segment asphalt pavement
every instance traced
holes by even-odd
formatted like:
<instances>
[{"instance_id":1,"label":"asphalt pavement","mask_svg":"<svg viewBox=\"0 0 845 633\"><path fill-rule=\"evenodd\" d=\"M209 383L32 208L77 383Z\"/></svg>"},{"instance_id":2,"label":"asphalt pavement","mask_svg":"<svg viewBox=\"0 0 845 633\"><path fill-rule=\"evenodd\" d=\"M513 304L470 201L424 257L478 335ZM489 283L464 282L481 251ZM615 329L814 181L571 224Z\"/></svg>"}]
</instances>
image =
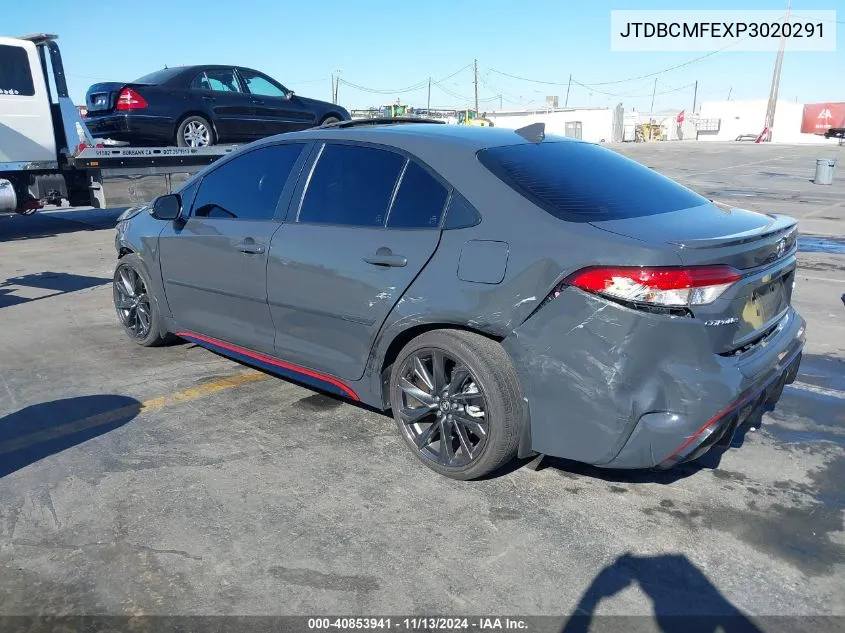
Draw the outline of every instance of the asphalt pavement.
<instances>
[{"instance_id":1,"label":"asphalt pavement","mask_svg":"<svg viewBox=\"0 0 845 633\"><path fill-rule=\"evenodd\" d=\"M555 459L538 472L515 466L481 482L453 482L424 468L403 444L389 417L253 370L187 343L146 350L131 343L119 328L112 305L113 227L118 210L61 210L0 218L0 614L394 614L649 615L654 614L845 615L845 230L845 148L740 144L646 143L615 148L707 195L749 208L795 215L802 231L795 304L808 323L807 346L798 379L759 427L723 456L660 473L605 471ZM815 157L840 158L833 186L812 183Z\"/></svg>"}]
</instances>

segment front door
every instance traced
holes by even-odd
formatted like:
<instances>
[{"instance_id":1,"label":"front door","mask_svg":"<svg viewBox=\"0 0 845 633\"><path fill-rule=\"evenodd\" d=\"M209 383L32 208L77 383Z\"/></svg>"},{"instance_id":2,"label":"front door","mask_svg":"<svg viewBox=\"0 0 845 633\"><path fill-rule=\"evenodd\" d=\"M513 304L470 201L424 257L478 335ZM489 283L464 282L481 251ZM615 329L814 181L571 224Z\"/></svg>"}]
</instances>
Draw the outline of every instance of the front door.
<instances>
[{"instance_id":1,"label":"front door","mask_svg":"<svg viewBox=\"0 0 845 633\"><path fill-rule=\"evenodd\" d=\"M223 143L249 141L262 136L259 122L256 117L255 106L250 95L243 91L233 68L211 68L198 73L191 81L191 91L200 98L203 104L214 113L215 123L219 141Z\"/></svg>"},{"instance_id":2,"label":"front door","mask_svg":"<svg viewBox=\"0 0 845 633\"><path fill-rule=\"evenodd\" d=\"M276 348L278 357L349 380L361 378L375 338L388 314L436 250L440 236L440 221L449 190L420 165L390 151L354 145L325 144L313 169L295 221L289 221L273 237L268 265L268 299L276 330Z\"/></svg>"},{"instance_id":3,"label":"front door","mask_svg":"<svg viewBox=\"0 0 845 633\"><path fill-rule=\"evenodd\" d=\"M251 96L257 124L261 130L262 135L266 136L308 128L317 124L316 116L313 108L309 108L300 98L292 94L277 82L265 75L256 71L240 68L239 73L244 83Z\"/></svg>"},{"instance_id":4,"label":"front door","mask_svg":"<svg viewBox=\"0 0 845 633\"><path fill-rule=\"evenodd\" d=\"M305 143L296 143L264 147L235 156L207 174L202 180L187 219L167 226L159 237L162 274L168 305L181 331L204 335L266 353L273 353L274 329L267 301L266 276L268 252L272 237L282 224L275 217L279 201L287 194L285 186L300 160Z\"/></svg>"}]
</instances>

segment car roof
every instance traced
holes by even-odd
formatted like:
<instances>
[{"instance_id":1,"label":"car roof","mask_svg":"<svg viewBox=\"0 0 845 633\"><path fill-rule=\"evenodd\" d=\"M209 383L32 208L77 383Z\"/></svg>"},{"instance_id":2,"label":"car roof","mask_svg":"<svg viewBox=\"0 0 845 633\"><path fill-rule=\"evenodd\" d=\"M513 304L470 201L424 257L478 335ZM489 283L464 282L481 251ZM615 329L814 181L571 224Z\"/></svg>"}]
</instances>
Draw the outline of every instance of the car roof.
<instances>
[{"instance_id":1,"label":"car roof","mask_svg":"<svg viewBox=\"0 0 845 633\"><path fill-rule=\"evenodd\" d=\"M401 124L365 125L360 127L336 128L315 128L271 137L266 140L320 140L324 141L339 140L380 144L391 146L414 153L416 149L424 146L437 145L441 147L446 145L472 152L492 147L511 145L528 144L532 142L519 134L516 130L503 128L424 123L403 123ZM545 142L582 142L575 139L548 135Z\"/></svg>"}]
</instances>

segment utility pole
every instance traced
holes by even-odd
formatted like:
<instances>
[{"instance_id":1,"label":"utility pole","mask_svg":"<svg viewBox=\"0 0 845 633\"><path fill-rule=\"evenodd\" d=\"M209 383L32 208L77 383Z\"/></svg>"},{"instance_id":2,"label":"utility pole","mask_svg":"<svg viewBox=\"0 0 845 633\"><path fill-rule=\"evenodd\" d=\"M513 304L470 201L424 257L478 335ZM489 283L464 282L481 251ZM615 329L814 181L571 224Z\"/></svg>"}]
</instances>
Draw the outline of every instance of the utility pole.
<instances>
[{"instance_id":1,"label":"utility pole","mask_svg":"<svg viewBox=\"0 0 845 633\"><path fill-rule=\"evenodd\" d=\"M431 111L430 110L430 101L431 81L431 77L429 77L428 82L428 87L427 106L427 110Z\"/></svg>"},{"instance_id":2,"label":"utility pole","mask_svg":"<svg viewBox=\"0 0 845 633\"><path fill-rule=\"evenodd\" d=\"M500 106L500 110L503 110L502 99L502 94L499 95Z\"/></svg>"},{"instance_id":3,"label":"utility pole","mask_svg":"<svg viewBox=\"0 0 845 633\"><path fill-rule=\"evenodd\" d=\"M786 39L782 30L772 79L772 83L770 93L764 125L765 134L761 140L765 142L771 141L773 124L775 116L783 57L785 47ZM784 19L784 25L788 21L791 9L791 0L788 0L786 15Z\"/></svg>"},{"instance_id":4,"label":"utility pole","mask_svg":"<svg viewBox=\"0 0 845 633\"><path fill-rule=\"evenodd\" d=\"M474 61L474 92L475 112L478 112L478 75L477 58Z\"/></svg>"},{"instance_id":5,"label":"utility pole","mask_svg":"<svg viewBox=\"0 0 845 633\"><path fill-rule=\"evenodd\" d=\"M569 78L565 100L565 104L564 107L566 108L568 105L568 101L570 92L572 76L570 72Z\"/></svg>"},{"instance_id":6,"label":"utility pole","mask_svg":"<svg viewBox=\"0 0 845 633\"><path fill-rule=\"evenodd\" d=\"M727 99L727 101L730 101L731 96L732 92L732 87L730 87Z\"/></svg>"},{"instance_id":7,"label":"utility pole","mask_svg":"<svg viewBox=\"0 0 845 633\"><path fill-rule=\"evenodd\" d=\"M655 78L654 83L652 99L651 104L650 113L653 113L655 94L656 94L657 78Z\"/></svg>"},{"instance_id":8,"label":"utility pole","mask_svg":"<svg viewBox=\"0 0 845 633\"><path fill-rule=\"evenodd\" d=\"M333 73L331 76L331 91L332 103L336 103L335 90L335 78Z\"/></svg>"},{"instance_id":9,"label":"utility pole","mask_svg":"<svg viewBox=\"0 0 845 633\"><path fill-rule=\"evenodd\" d=\"M694 94L692 111L692 115L695 115L695 111L697 100L697 92L698 82L696 79L695 83Z\"/></svg>"}]
</instances>

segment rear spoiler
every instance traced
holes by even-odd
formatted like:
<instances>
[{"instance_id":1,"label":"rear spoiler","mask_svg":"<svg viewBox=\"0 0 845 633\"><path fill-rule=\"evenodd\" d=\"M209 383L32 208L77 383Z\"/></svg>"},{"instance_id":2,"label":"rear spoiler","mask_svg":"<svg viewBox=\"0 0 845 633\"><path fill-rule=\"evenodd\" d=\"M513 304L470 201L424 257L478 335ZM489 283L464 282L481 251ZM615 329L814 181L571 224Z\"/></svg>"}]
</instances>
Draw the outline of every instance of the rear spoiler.
<instances>
[{"instance_id":1,"label":"rear spoiler","mask_svg":"<svg viewBox=\"0 0 845 633\"><path fill-rule=\"evenodd\" d=\"M764 227L741 232L728 236L722 236L715 238L705 238L692 240L668 242L678 247L691 249L706 248L716 245L737 245L775 236L779 234L787 234L797 230L797 221L793 218L779 214L765 214L773 220Z\"/></svg>"}]
</instances>

